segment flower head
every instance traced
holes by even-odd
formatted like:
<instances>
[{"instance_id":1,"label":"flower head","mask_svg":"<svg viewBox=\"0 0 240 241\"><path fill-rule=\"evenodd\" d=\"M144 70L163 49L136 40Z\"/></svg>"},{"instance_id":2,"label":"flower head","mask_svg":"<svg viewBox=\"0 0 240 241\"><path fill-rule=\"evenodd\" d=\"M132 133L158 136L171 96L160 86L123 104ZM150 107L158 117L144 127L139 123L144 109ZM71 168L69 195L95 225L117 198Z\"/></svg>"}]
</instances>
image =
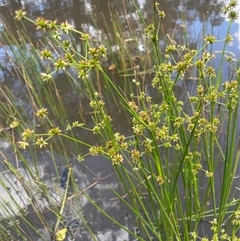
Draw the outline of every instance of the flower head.
<instances>
[{"instance_id":1,"label":"flower head","mask_svg":"<svg viewBox=\"0 0 240 241\"><path fill-rule=\"evenodd\" d=\"M24 12L23 9L21 9L16 11L15 10L15 15L14 19L16 19L18 21L22 20L26 14L25 10Z\"/></svg>"}]
</instances>

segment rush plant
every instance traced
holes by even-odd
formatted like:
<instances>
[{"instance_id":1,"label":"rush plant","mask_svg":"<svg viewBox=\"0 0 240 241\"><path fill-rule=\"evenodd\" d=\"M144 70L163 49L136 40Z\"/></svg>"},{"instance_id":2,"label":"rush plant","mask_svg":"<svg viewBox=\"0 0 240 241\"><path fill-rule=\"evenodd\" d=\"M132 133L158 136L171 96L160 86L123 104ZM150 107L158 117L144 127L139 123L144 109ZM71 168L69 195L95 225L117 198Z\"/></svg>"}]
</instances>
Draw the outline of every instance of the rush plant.
<instances>
[{"instance_id":1,"label":"rush plant","mask_svg":"<svg viewBox=\"0 0 240 241\"><path fill-rule=\"evenodd\" d=\"M168 37L163 49L158 45L165 14L154 0L154 17L152 22L146 23L138 9L139 18L145 27L144 33L154 52L154 66L148 82L134 68L125 68L122 62L123 72L130 69L134 70L134 80L130 74L128 82L131 91L127 92L116 82L115 77L105 65L108 54L107 46L94 40L89 33L83 33L77 30L68 22L59 23L41 18L30 19L23 10L17 11L15 18L24 25L25 20L35 25L42 34L42 46L38 49L33 47L22 27L21 38L26 51L21 53L21 45L12 47L15 70L21 79L32 107L30 113L23 105L19 105L12 90L6 84L1 90L3 98L1 105L3 123L1 134L3 139L12 146L17 160L21 159L26 173L19 173L18 163L12 164L6 154L2 153L2 160L7 172L11 173L22 186L38 218L51 238L63 241L69 234L73 239L78 236L69 229L73 221L67 222L62 221L64 210L69 202L69 210L80 211L69 201L82 195L98 210L124 230L133 238L144 241L149 240L239 240L240 215L239 182L239 137L238 133L239 113L239 94L240 74L239 63L232 58L226 57L226 49L231 40L230 29L238 14L237 1L232 1L223 9L229 20L229 28L225 39L218 40L214 35L204 35L202 46L194 50L186 45L179 45ZM89 156L104 156L114 168L122 191L109 187L116 196L126 207L134 218L135 228L129 228L111 216L105 208L97 204L88 193L77 184L72 167L65 149L66 142L81 164ZM65 157L69 172L65 172L64 177L59 174L56 160L53 154L53 166L60 180L67 180L67 185L62 193L55 182L55 187L60 198L54 201L51 190L39 177L39 162L33 161L31 165L23 153L27 150L34 159L38 150L60 151ZM69 85L79 92L88 103L87 109L91 117L91 125L80 115L71 117L57 85L58 73L67 75ZM21 219L31 232L21 230L17 221L11 216L9 223L2 222L2 235L6 239L14 233L23 239L32 240L34 230L42 240L47 240L41 232L27 220L26 213L21 215ZM22 210L6 184L7 176L2 173L1 185L12 200L10 206L5 198L1 200L6 217ZM34 196L35 192L48 202L49 209L56 219L56 225L51 229ZM124 133L115 126L116 113L109 103L124 112L130 134ZM213 44L220 41L224 42L219 67L214 69L214 53L210 51ZM183 86L184 98L179 96L176 89L187 80L188 73L194 74L192 78L193 91L189 92ZM232 79L222 80L223 63L227 59L233 70ZM89 240L99 240L83 215L78 214L89 234ZM72 38L73 34L81 39L81 51L77 51L77 45ZM5 34L5 40L9 45L14 39ZM79 129L87 133L84 137L77 135ZM72 197L67 197L69 186L73 189ZM113 59L113 65L120 64ZM23 56L27 52L29 57ZM134 1L129 1L135 6ZM30 177L34 182L30 183Z\"/></svg>"}]
</instances>

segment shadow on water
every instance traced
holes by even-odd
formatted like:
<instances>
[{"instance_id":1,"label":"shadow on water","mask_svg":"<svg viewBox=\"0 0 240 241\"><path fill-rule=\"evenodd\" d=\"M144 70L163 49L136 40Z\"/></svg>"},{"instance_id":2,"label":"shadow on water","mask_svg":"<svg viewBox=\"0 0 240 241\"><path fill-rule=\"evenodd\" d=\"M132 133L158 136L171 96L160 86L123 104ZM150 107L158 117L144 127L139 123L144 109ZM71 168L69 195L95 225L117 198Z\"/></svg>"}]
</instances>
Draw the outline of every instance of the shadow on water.
<instances>
[{"instance_id":1,"label":"shadow on water","mask_svg":"<svg viewBox=\"0 0 240 241\"><path fill-rule=\"evenodd\" d=\"M14 220L19 220L19 228L25 232L29 240L43 240L43 238L51 239L50 234L56 222L56 215L52 211L59 212L65 189L60 186L62 172L66 166L71 164L73 172L63 216L67 219L73 220L80 216L77 240L133 240L127 233L96 210L86 197L82 194L82 190L101 207L111 213L112 217L130 229L135 230L136 224L132 214L117 200L110 187L121 192L121 187L116 177L111 163L102 157L87 157L82 164L75 158L79 153L83 154L87 153L88 148L66 142L56 142L51 149L31 153L24 151L18 156L8 140L4 138L4 132L2 132L0 142L0 150L2 154L0 166L1 176L1 202L8 202L9 209L0 211L3 229L11 233L11 225ZM61 22L67 19L79 30L85 32L91 32L95 39L99 42L109 41L112 46L108 46L112 57L118 62L120 45L112 33L115 33L114 20L111 10L117 8L117 16L120 20L124 31L123 39L133 39L132 32L139 38L135 44L129 45L131 50L126 52L125 60L115 67L117 71L108 69L113 63L109 57L104 64L107 70L127 97L132 91L127 88L134 78L143 82L146 89L142 90L152 96L157 104L162 100L151 88L153 55L151 57L151 46L145 49L146 40L142 37L143 27L139 23L135 9L129 2L99 0L83 1L54 1L24 1L8 0L0 3L3 19L8 22L13 33L18 38L15 23L12 18L13 11L22 7L32 17L43 16L47 19L57 19ZM165 11L167 20L164 29L170 40L177 39L182 40L181 36L185 27L187 32L189 46L196 47L200 38L201 32L209 28L222 39L221 30L227 24L220 12L224 1L201 1L189 0L180 5L178 1L161 1L161 8ZM64 123L80 119L90 127L94 125L91 118L91 112L86 94L79 83L78 89L69 84L64 74L58 74L56 85L66 110ZM18 99L17 105L26 110L26 114L31 120L34 111L25 94L27 90L23 82L17 78L16 71L8 60L12 58L9 46L0 47L2 69L0 73L0 84L11 91ZM115 129L129 136L132 130L125 124L130 121L128 115L123 111L104 85L104 80L99 79L97 83L112 115ZM179 99L185 101L188 94L195 93L196 89L196 80L192 79L189 72L189 78L181 82L174 88ZM138 6L144 13L145 20L150 21L153 14L152 10L152 1L138 1ZM24 177L29 189L22 188L22 183L10 173L4 160L17 167L20 174ZM42 36L34 27L27 24L27 29L29 36L35 47L39 46L39 39L42 40ZM94 136L82 129L75 131L74 136L78 138L87 138L89 143L95 144ZM235 38L233 44L228 48L229 53L234 53L236 60L240 55L236 50L240 40ZM232 78L231 73L231 66L225 63L223 73L223 82ZM24 225L22 218L35 226L41 235L37 236L29 227ZM21 157L27 161L37 177L36 180L26 169ZM45 100L46 94L39 87L39 93L47 107L50 103ZM57 114L53 110L51 114L57 125L65 125L58 120ZM125 69L122 63L129 64L129 72L125 75L121 73L121 68ZM20 210L11 210L11 203L16 200ZM185 22L186 26L182 27L182 11L187 11ZM213 52L221 51L223 47L219 44L214 47ZM220 134L220 142L224 147L225 134ZM221 174L221 166L219 166L219 174L217 182L222 183ZM75 42L81 51L81 44L75 35ZM7 126L8 120L2 120L1 127ZM220 62L217 57L214 61L216 69ZM233 26L233 33L237 32L238 26L237 24ZM150 69L149 73L142 73L141 69ZM160 47L164 47L164 42L160 39L159 43ZM239 179L236 177L236 186L240 186ZM43 214L44 220L40 219L39 211ZM48 195L43 191L46 187L49 191ZM53 164L52 159L56 160L57 166ZM60 100L56 93L55 101ZM16 234L13 240L18 240ZM206 184L202 183L203 190ZM146 62L146 66L140 66ZM240 124L237 131L240 132ZM130 52L132 56L126 54ZM89 236L92 231L93 235Z\"/></svg>"}]
</instances>

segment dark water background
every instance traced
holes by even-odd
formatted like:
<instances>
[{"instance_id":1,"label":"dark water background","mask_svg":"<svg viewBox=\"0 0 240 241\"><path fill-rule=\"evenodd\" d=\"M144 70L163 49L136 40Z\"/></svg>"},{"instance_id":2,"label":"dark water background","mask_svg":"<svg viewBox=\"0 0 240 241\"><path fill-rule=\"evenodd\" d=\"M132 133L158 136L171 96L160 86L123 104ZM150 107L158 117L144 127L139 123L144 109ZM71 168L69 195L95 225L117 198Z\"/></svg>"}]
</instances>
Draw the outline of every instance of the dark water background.
<instances>
[{"instance_id":1,"label":"dark water background","mask_svg":"<svg viewBox=\"0 0 240 241\"><path fill-rule=\"evenodd\" d=\"M12 17L13 11L23 8L32 19L41 16L47 19L56 19L60 22L67 20L78 30L89 33L101 42L107 34L112 41L112 50L117 48L113 35L115 30L112 23L112 10L116 11L124 30L123 35L125 39L131 37L128 20L135 32L135 36L139 38L138 49L143 48L143 38L141 34L143 29L135 9L129 1L85 0L76 0L68 1L56 0L42 1L6 0L0 2L0 11L2 20L7 21L16 35L14 22ZM133 217L126 218L128 210L118 202L113 193L109 190L109 186L117 190L121 191L113 171L111 163L102 157L95 158L91 157L86 158L83 164L79 164L74 155L72 147L67 144L64 152L56 148L52 154L49 149L38 153L39 172L42 179L52 190L51 195L59 202L59 194L52 185L52 180L58 177L51 161L53 156L57 161L60 174L67 162L71 162L74 166L74 177L81 188L85 189L90 186L87 192L91 198L95 199L96 203L110 212L112 216L134 231L136 224ZM182 4L177 0L161 0L160 9L165 11L166 17L164 24L165 33L181 44L182 13L184 10L186 28L189 42L193 47L197 45L201 31L205 28L208 33L216 35L220 39L224 38L227 29L228 23L221 11L225 1L195 0L181 0ZM65 213L66 217L73 218L82 214L83 220L88 220L89 225L97 240L108 241L133 240L124 231L96 211L83 195L77 201L73 199ZM59 75L57 85L61 94L65 98L68 111L69 121L79 120L79 101L86 111L83 113L85 121L91 125L91 119L87 109L88 102L81 97L78 92L67 84L63 75ZM11 67L6 58L7 46L0 46L0 60L3 67L0 71L0 85L7 84L14 94L31 110L30 104L25 98L25 89L17 78L9 75L8 71ZM26 195L20 186L16 186L16 198L22 206L29 211L28 219L46 235L41 223L35 215L31 207L26 200ZM118 107L114 104L108 107L115 115L114 124L118 130L127 135L131 131L126 124L126 117L124 113L118 112ZM240 38L239 23L234 23L231 30L235 40L226 49L235 55L234 60L240 59ZM142 13L149 23L153 15L152 1L137 1L137 4ZM191 93L194 89L194 82L189 79L187 84L183 83L176 87L177 95L184 100L187 92ZM9 160L14 160L13 150L6 140L0 138L0 149ZM26 24L30 38L36 46L41 34L34 26ZM232 70L229 64L224 63L223 72L223 82L230 79L232 75ZM220 56L223 45L219 43L214 45L212 51L217 53L214 62L216 69L219 64L218 51ZM43 202L41 207L45 210L45 216L49 221L52 226L56 221ZM78 240L91 240L87 231L81 223L82 228ZM94 138L82 131L77 134L82 138L86 138L94 144ZM12 176L6 173L2 179L15 181ZM0 195L5 198L9 196L3 188ZM22 154L30 160L32 159L27 151ZM146 84L146 89L153 76L149 75ZM82 147L78 147L83 154L88 150ZM2 172L7 171L1 163L0 167ZM19 163L19 169L21 173L25 172ZM32 234L33 240L41 240ZM22 226L26 232L30 232L27 227ZM236 185L240 186L239 179L236 179ZM164 44L160 37L159 45ZM240 123L238 123L238 134L240 129ZM7 217L0 211L1 216Z\"/></svg>"}]
</instances>

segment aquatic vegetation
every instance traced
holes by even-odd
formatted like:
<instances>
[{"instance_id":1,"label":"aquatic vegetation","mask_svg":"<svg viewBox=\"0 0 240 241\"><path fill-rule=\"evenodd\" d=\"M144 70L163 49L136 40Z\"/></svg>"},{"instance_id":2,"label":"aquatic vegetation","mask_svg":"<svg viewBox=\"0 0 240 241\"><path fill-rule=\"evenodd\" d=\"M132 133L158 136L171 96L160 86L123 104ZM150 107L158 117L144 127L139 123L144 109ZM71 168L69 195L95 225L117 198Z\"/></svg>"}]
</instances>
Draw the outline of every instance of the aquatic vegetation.
<instances>
[{"instance_id":1,"label":"aquatic vegetation","mask_svg":"<svg viewBox=\"0 0 240 241\"><path fill-rule=\"evenodd\" d=\"M50 236L46 238L26 217L25 209L20 215L23 223L43 240L47 240L51 237L57 241L64 240L69 236L75 240L82 238L76 234L82 223L89 234L89 240L100 240L80 211L82 196L116 225L124 230L133 238L140 240L239 240L239 188L237 184L240 152L238 131L239 111L239 87L240 79L239 62L227 58L233 69L231 79L222 80L222 70L227 45L231 40L229 29L236 18L236 1L231 1L224 10L230 19L228 31L224 40L218 40L216 36L210 35L203 36L202 46L198 48L190 48L187 44L181 45L168 37L163 47L159 45L159 37L162 23L166 17L160 6L154 1L154 20L148 25L139 11L139 18L145 27L144 32L153 53L153 58L149 59L140 57L130 58L128 65L124 64L127 56L131 55L127 40L119 47L120 51L108 53L108 47L92 39L89 33L80 32L67 22L59 23L41 18L32 21L23 10L16 11L16 21L28 20L43 32L45 42L40 48L30 50L34 57L28 66L22 65L16 53L17 62L22 67L16 70L25 86L31 106L30 111L18 104L16 99L7 85L1 90L4 98L1 104L4 119L1 136L12 144L16 157L14 165L7 155L2 154L6 171L11 173L21 185L39 221ZM66 142L78 163L83 164L88 157L102 156L108 160L115 170L121 191L109 185L117 200L123 204L133 218L134 227L125 225L115 218L88 193L90 188L98 183L96 180L85 189L79 186L76 175L77 171L66 153ZM56 79L63 73L68 77L68 84L80 93L82 102L86 101L91 121L82 117L79 110L76 116L69 116L68 109L76 106L65 104ZM39 164L36 159L36 152L50 149L52 173L56 174L57 179L51 178L48 184L40 178ZM23 232L13 218L9 223L1 224L4 238L9 237L8 226L12 227L10 232L33 241L30 231ZM21 208L5 182L1 181L4 190L14 202L9 206L5 200L1 201L7 217ZM217 40L224 42L218 68L214 68L213 61L216 55L210 50ZM40 199L48 204L47 210L54 215L56 223L50 224L42 212ZM52 153L56 150L66 157L66 166L59 172L58 162ZM124 117L128 131L124 131L115 124L120 112L125 113ZM82 44L82 51L78 51L71 34L77 34ZM191 92L182 87L182 83L187 84L189 74L192 81ZM136 65L137 61L149 61L140 72ZM28 179L20 172L18 159L27 171ZM117 76L127 80L126 85L117 82ZM26 157L27 150L33 161L31 165ZM106 64L106 59L113 56L111 65ZM149 63L155 63L149 73ZM9 182L11 188L18 192L15 186ZM183 97L176 91L177 87L181 90ZM70 219L65 218L69 213L74 217ZM121 66L115 74L116 66ZM36 77L33 82L31 73ZM40 74L38 60L41 64ZM32 70L30 75L27 67ZM30 187L31 179L34 184ZM40 195L39 201L35 196ZM129 1L135 6L134 1Z\"/></svg>"},{"instance_id":2,"label":"aquatic vegetation","mask_svg":"<svg viewBox=\"0 0 240 241\"><path fill-rule=\"evenodd\" d=\"M68 167L65 167L62 173L62 175L60 181L61 185L59 185L65 189L66 187L66 183L68 179L68 176L69 172Z\"/></svg>"}]
</instances>

